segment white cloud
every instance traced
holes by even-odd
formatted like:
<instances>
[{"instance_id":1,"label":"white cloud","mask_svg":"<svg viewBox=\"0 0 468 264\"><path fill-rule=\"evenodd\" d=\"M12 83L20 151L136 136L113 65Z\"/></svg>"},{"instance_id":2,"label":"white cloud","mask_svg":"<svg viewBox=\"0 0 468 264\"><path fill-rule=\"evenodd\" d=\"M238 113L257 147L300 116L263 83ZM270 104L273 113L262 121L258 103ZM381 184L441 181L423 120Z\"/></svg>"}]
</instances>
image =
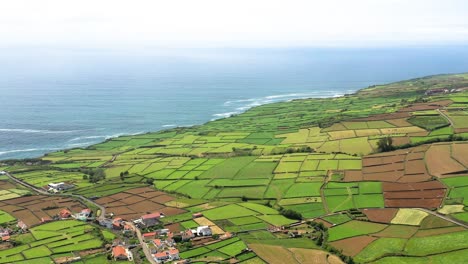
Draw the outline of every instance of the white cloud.
<instances>
[{"instance_id":1,"label":"white cloud","mask_svg":"<svg viewBox=\"0 0 468 264\"><path fill-rule=\"evenodd\" d=\"M56 0L5 0L0 2L0 46L27 46L42 45L87 47L180 46L184 47L215 46L339 46L437 44L468 43L468 3L463 0L342 0L315 1L311 0L185 0L79 0L72 1Z\"/></svg>"}]
</instances>

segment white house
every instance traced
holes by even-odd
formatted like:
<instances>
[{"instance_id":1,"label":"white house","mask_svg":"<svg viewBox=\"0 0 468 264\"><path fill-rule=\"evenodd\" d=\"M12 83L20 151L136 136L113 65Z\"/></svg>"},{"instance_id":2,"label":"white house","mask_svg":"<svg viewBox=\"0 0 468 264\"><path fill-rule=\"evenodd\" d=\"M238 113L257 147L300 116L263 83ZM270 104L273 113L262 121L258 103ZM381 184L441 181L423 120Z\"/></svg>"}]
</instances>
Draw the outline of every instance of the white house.
<instances>
[{"instance_id":1,"label":"white house","mask_svg":"<svg viewBox=\"0 0 468 264\"><path fill-rule=\"evenodd\" d=\"M210 236L212 235L212 231L210 227L208 226L200 226L196 228L198 229L193 229L192 232L198 236Z\"/></svg>"}]
</instances>

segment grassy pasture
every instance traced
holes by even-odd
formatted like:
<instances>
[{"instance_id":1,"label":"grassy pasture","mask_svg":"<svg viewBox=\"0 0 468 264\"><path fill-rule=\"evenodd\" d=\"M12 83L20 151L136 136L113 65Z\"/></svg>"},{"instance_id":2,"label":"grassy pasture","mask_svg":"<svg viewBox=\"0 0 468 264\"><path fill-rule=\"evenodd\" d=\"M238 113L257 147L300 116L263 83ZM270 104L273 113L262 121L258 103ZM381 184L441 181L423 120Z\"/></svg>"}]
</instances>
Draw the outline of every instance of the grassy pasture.
<instances>
[{"instance_id":1,"label":"grassy pasture","mask_svg":"<svg viewBox=\"0 0 468 264\"><path fill-rule=\"evenodd\" d=\"M369 222L365 222L352 220L343 224L333 227L329 229L329 242L334 241L346 238L351 237L379 232L380 231L387 227L387 225L380 224Z\"/></svg>"}]
</instances>

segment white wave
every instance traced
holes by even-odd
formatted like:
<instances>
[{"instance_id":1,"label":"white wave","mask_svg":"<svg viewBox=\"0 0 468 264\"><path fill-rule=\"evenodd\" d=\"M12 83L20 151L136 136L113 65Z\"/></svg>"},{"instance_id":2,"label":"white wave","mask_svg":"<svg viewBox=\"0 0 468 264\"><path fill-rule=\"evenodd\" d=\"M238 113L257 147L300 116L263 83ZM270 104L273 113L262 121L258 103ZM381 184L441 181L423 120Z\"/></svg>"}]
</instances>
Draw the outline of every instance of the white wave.
<instances>
[{"instance_id":1,"label":"white wave","mask_svg":"<svg viewBox=\"0 0 468 264\"><path fill-rule=\"evenodd\" d=\"M33 148L29 149L22 149L14 150L0 151L0 155L9 154L9 153L26 152L42 151L59 150L59 148L58 148Z\"/></svg>"},{"instance_id":2,"label":"white wave","mask_svg":"<svg viewBox=\"0 0 468 264\"><path fill-rule=\"evenodd\" d=\"M339 97L344 95L336 91L315 91L308 93L294 93L271 95L263 97L245 99L235 100L230 100L225 102L223 106L231 107L235 107L233 111L223 113L219 113L213 114L214 119L213 117L212 121L218 118L225 118L237 114L241 113L253 107L276 102L286 101L290 101L295 99L316 98L320 98Z\"/></svg>"},{"instance_id":3,"label":"white wave","mask_svg":"<svg viewBox=\"0 0 468 264\"><path fill-rule=\"evenodd\" d=\"M72 133L79 132L83 130L71 130L63 131L45 130L27 129L19 129L15 128L11 129L5 128L0 128L0 132L9 132L28 133L36 133L51 134L55 134Z\"/></svg>"},{"instance_id":4,"label":"white wave","mask_svg":"<svg viewBox=\"0 0 468 264\"><path fill-rule=\"evenodd\" d=\"M87 142L75 143L69 144L68 143L67 148L70 148L84 146L91 145L97 143L94 141L91 141Z\"/></svg>"},{"instance_id":5,"label":"white wave","mask_svg":"<svg viewBox=\"0 0 468 264\"><path fill-rule=\"evenodd\" d=\"M166 128L169 127L175 127L178 125L174 124L164 124L166 125L163 125L161 126Z\"/></svg>"},{"instance_id":6,"label":"white wave","mask_svg":"<svg viewBox=\"0 0 468 264\"><path fill-rule=\"evenodd\" d=\"M221 118L225 118L235 114L238 114L238 112L227 112L225 113L221 113L213 114L213 116Z\"/></svg>"},{"instance_id":7,"label":"white wave","mask_svg":"<svg viewBox=\"0 0 468 264\"><path fill-rule=\"evenodd\" d=\"M106 138L107 136L102 135L100 136L83 136L74 138L70 140L69 141L69 142L78 141L86 139L93 139Z\"/></svg>"}]
</instances>

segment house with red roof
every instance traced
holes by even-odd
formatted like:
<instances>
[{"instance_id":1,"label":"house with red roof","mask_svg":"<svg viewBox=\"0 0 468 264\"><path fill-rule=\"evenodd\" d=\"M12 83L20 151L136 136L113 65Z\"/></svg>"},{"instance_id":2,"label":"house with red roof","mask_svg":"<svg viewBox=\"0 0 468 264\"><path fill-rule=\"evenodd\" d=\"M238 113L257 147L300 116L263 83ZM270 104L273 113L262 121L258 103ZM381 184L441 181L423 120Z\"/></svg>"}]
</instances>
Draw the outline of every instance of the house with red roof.
<instances>
[{"instance_id":1,"label":"house with red roof","mask_svg":"<svg viewBox=\"0 0 468 264\"><path fill-rule=\"evenodd\" d=\"M162 215L164 214L157 212L154 213L141 216L141 222L146 226L152 226L156 225L160 223L160 218L164 216Z\"/></svg>"},{"instance_id":2,"label":"house with red roof","mask_svg":"<svg viewBox=\"0 0 468 264\"><path fill-rule=\"evenodd\" d=\"M174 248L172 249L171 249L168 251L169 255L169 257L171 261L180 259L179 252L179 250Z\"/></svg>"},{"instance_id":3,"label":"house with red roof","mask_svg":"<svg viewBox=\"0 0 468 264\"><path fill-rule=\"evenodd\" d=\"M114 259L115 260L129 260L128 251L125 247L118 245L119 246L115 246L112 250L112 256Z\"/></svg>"},{"instance_id":4,"label":"house with red roof","mask_svg":"<svg viewBox=\"0 0 468 264\"><path fill-rule=\"evenodd\" d=\"M164 252L158 252L152 255L155 261L158 263L165 262L163 261L169 260L169 255Z\"/></svg>"},{"instance_id":5,"label":"house with red roof","mask_svg":"<svg viewBox=\"0 0 468 264\"><path fill-rule=\"evenodd\" d=\"M152 239L156 236L156 232L148 232L150 233L146 233L142 234L143 238L146 239Z\"/></svg>"},{"instance_id":6,"label":"house with red roof","mask_svg":"<svg viewBox=\"0 0 468 264\"><path fill-rule=\"evenodd\" d=\"M62 209L59 213L59 217L62 219L66 219L71 217L72 215L72 213L67 209Z\"/></svg>"},{"instance_id":7,"label":"house with red roof","mask_svg":"<svg viewBox=\"0 0 468 264\"><path fill-rule=\"evenodd\" d=\"M155 246L157 250L161 250L164 246L164 244L162 240L160 239L155 239L152 241Z\"/></svg>"}]
</instances>

